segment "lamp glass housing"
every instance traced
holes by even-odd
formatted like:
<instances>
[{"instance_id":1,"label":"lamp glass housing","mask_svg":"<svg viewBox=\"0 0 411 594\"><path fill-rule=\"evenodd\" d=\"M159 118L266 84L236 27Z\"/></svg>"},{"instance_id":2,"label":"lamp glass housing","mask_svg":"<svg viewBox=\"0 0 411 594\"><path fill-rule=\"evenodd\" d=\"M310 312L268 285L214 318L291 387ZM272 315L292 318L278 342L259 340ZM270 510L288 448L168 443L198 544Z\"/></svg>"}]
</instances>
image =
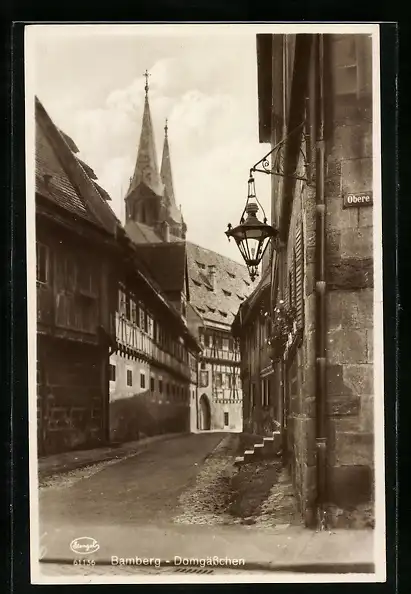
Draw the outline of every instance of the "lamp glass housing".
<instances>
[{"instance_id":1,"label":"lamp glass housing","mask_svg":"<svg viewBox=\"0 0 411 594\"><path fill-rule=\"evenodd\" d=\"M248 196L246 206L244 211L247 215L246 220L242 217L239 225L233 228L230 224L226 234L229 239L232 237L235 241L252 277L257 276L258 267L269 244L271 239L277 237L278 233L276 229L266 223L266 218L263 222L258 219L257 214L259 209L255 198L254 181L251 176L248 186Z\"/></svg>"}]
</instances>

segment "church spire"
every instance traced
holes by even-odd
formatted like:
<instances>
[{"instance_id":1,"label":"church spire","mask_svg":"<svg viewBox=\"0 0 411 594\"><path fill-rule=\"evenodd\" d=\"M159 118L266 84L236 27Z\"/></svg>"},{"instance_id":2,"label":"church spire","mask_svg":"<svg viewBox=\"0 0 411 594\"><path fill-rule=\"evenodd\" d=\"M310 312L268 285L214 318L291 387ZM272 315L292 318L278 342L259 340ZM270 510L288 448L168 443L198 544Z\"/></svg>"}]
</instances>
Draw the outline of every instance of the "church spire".
<instances>
[{"instance_id":1,"label":"church spire","mask_svg":"<svg viewBox=\"0 0 411 594\"><path fill-rule=\"evenodd\" d=\"M161 169L161 180L164 185L166 198L167 198L171 207L176 208L176 204L175 200L173 182L171 166L170 153L168 138L168 121L166 118L164 129L165 134L164 138L164 142L162 158Z\"/></svg>"},{"instance_id":2,"label":"church spire","mask_svg":"<svg viewBox=\"0 0 411 594\"><path fill-rule=\"evenodd\" d=\"M134 173L131 179L127 196L131 194L140 184L144 184L153 191L156 195L162 195L163 189L159 172L155 144L153 128L148 97L149 86L148 81L150 75L147 70L144 74L146 80L145 85L145 98L141 132L136 163Z\"/></svg>"}]
</instances>

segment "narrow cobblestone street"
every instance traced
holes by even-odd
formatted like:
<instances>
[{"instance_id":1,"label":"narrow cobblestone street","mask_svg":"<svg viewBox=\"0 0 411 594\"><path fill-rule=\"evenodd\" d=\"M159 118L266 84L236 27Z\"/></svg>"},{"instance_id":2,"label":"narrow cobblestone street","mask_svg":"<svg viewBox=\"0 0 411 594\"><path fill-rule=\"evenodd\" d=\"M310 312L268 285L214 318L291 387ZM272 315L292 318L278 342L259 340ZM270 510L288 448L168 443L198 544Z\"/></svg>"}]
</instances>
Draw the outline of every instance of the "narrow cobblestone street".
<instances>
[{"instance_id":1,"label":"narrow cobblestone street","mask_svg":"<svg viewBox=\"0 0 411 594\"><path fill-rule=\"evenodd\" d=\"M158 523L171 521L179 505L179 496L199 472L205 459L223 438L223 434L213 433L191 436L186 436L155 443L148 450L120 461L99 463L94 467L79 470L46 480L40 490L40 512L41 524L45 527L68 522L81 526L101 526Z\"/></svg>"},{"instance_id":2,"label":"narrow cobblestone street","mask_svg":"<svg viewBox=\"0 0 411 594\"><path fill-rule=\"evenodd\" d=\"M361 553L362 539L370 540L372 533L353 534L350 530L338 535L331 533L317 534L302 527L289 480L279 460L265 460L238 471L233 464L239 445L238 434L202 433L181 436L154 442L144 450L120 459L110 460L40 480L40 573L51 579L56 576L103 576L151 574L160 575L170 572L174 575L206 575L225 571L232 575L279 567L305 563L309 566L318 555L332 565L335 561L368 564L368 556ZM74 541L85 537L97 543L96 552L81 556L70 547ZM351 541L356 538L356 546L352 548L351 559L341 559L341 552L348 549L339 545L342 537ZM217 566L201 565L201 560L218 558ZM242 568L231 564L231 559L244 561ZM123 563L113 563L113 558L129 560ZM152 560L145 567L141 559Z\"/></svg>"}]
</instances>

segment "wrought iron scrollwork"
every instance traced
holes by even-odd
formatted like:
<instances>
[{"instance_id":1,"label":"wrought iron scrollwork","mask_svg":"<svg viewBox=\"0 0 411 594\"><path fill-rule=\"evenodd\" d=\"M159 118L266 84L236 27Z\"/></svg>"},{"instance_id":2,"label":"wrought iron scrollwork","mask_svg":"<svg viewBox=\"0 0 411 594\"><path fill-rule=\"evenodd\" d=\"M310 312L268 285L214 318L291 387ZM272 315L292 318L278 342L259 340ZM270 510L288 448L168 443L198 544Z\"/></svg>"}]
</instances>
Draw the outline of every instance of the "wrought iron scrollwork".
<instances>
[{"instance_id":1,"label":"wrought iron scrollwork","mask_svg":"<svg viewBox=\"0 0 411 594\"><path fill-rule=\"evenodd\" d=\"M308 165L307 158L302 146L300 148L300 157L298 161L296 169L293 171L289 171L285 162L284 152L290 137L298 132L300 132L305 125L305 122L303 122L278 143L259 161L250 169L250 176L255 171L272 175L291 178L308 182L308 177L307 173ZM307 140L307 135L304 134L304 139Z\"/></svg>"}]
</instances>

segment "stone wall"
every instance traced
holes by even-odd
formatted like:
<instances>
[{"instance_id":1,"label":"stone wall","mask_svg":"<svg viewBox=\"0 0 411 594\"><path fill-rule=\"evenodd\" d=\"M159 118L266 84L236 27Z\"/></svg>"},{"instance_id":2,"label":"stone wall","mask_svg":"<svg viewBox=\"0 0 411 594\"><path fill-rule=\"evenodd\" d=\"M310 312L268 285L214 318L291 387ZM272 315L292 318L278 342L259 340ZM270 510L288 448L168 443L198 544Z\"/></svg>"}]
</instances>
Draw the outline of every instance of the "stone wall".
<instances>
[{"instance_id":1,"label":"stone wall","mask_svg":"<svg viewBox=\"0 0 411 594\"><path fill-rule=\"evenodd\" d=\"M38 400L38 442L40 455L49 455L71 450L97 447L106 441L106 413L108 402L108 395L106 375L107 350L97 345L90 345L79 342L52 338L38 335Z\"/></svg>"},{"instance_id":2,"label":"stone wall","mask_svg":"<svg viewBox=\"0 0 411 594\"><path fill-rule=\"evenodd\" d=\"M373 309L374 301L373 278L373 207L343 208L343 197L350 193L373 192L371 97L363 97L360 105L352 98L337 95L335 109L335 129L327 148L326 185L327 209L326 229L327 235L327 308L328 334L327 338L328 360L327 372L329 428L328 443L328 499L331 505L343 509L365 504L373 499L373 409L374 405L373 332Z\"/></svg>"},{"instance_id":3,"label":"stone wall","mask_svg":"<svg viewBox=\"0 0 411 594\"><path fill-rule=\"evenodd\" d=\"M373 192L372 165L372 143L371 96L363 92L356 94L339 83L334 87L332 132L326 143L325 191L326 209L327 357L326 382L328 426L327 445L327 496L331 522L337 526L347 511L366 505L373 499L373 272L373 207L343 208L343 198L347 193ZM306 186L303 191L304 248L305 258L305 287L304 330L301 348L295 354L299 371L295 380L288 378L288 418L287 429L288 455L296 491L303 516L308 524L312 523L316 495L315 404L315 335L317 330L315 315L315 252L316 232L315 187ZM348 55L335 54L353 47L351 43L335 38L334 60L341 68ZM357 51L369 51L362 41L357 46ZM299 194L296 192L294 210L298 211ZM363 65L365 59L363 54L357 58ZM289 381L295 381L295 388L290 388Z\"/></svg>"}]
</instances>

